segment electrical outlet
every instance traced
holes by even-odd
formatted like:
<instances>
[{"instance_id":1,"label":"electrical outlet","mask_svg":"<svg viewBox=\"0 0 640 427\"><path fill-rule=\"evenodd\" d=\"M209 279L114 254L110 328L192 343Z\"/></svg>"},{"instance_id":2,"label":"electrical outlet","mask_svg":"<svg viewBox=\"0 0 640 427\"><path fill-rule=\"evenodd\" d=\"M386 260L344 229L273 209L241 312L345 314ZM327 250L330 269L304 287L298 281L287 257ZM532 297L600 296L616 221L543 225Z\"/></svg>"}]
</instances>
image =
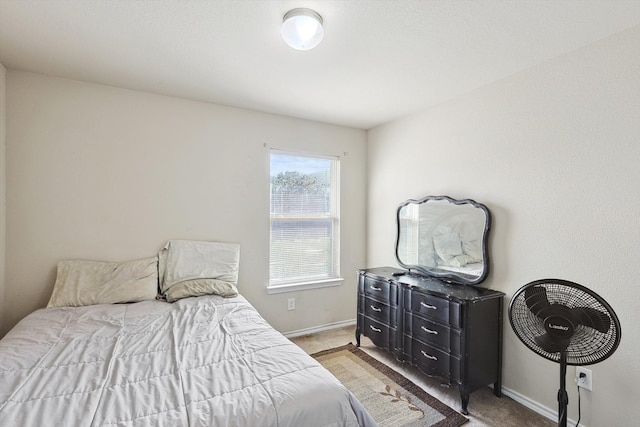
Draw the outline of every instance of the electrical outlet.
<instances>
[{"instance_id":1,"label":"electrical outlet","mask_svg":"<svg viewBox=\"0 0 640 427\"><path fill-rule=\"evenodd\" d=\"M288 311L295 310L295 298L289 298L288 301Z\"/></svg>"},{"instance_id":2,"label":"electrical outlet","mask_svg":"<svg viewBox=\"0 0 640 427\"><path fill-rule=\"evenodd\" d=\"M592 371L583 367L577 366L576 369L576 375L575 380L578 386L586 389L592 392Z\"/></svg>"}]
</instances>

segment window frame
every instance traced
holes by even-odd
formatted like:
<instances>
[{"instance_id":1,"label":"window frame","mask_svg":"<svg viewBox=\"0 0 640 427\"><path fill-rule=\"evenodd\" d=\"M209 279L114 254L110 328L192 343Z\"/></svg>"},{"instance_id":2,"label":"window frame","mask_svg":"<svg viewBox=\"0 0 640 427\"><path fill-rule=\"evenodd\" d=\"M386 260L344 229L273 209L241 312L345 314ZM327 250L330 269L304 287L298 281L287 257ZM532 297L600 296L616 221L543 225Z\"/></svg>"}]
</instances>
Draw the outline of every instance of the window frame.
<instances>
[{"instance_id":1,"label":"window frame","mask_svg":"<svg viewBox=\"0 0 640 427\"><path fill-rule=\"evenodd\" d=\"M271 294L342 285L343 279L340 275L340 224L341 220L340 213L340 156L277 149L269 149L269 267L267 293ZM273 226L276 221L297 219L304 220L330 220L332 229L331 236L332 258L332 268L327 277L307 277L296 279L274 281L271 276L271 265L273 257L272 240ZM272 169L273 155L280 155L305 158L330 160L332 163L330 175L331 207L329 214L311 214L307 213L291 214L285 214L281 213L275 214L271 211L272 193L271 173Z\"/></svg>"}]
</instances>

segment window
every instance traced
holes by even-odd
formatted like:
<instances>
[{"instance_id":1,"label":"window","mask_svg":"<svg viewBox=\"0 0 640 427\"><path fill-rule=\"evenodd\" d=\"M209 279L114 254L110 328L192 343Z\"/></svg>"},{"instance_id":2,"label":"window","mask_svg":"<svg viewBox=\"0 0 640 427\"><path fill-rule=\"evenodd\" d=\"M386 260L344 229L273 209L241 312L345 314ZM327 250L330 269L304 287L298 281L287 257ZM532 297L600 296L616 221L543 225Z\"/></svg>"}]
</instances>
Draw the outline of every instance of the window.
<instances>
[{"instance_id":1,"label":"window","mask_svg":"<svg viewBox=\"0 0 640 427\"><path fill-rule=\"evenodd\" d=\"M399 236L400 240L397 246L398 257L403 260L405 264L424 264L429 261L419 260L420 235L425 233L425 231L421 232L421 224L424 229L424 221L420 221L420 211L417 204L408 204L401 209L398 213L399 225L398 230L404 230Z\"/></svg>"},{"instance_id":2,"label":"window","mask_svg":"<svg viewBox=\"0 0 640 427\"><path fill-rule=\"evenodd\" d=\"M328 283L339 280L339 161L337 157L307 155L272 150L270 154L270 274L269 287L275 287L296 284Z\"/></svg>"}]
</instances>

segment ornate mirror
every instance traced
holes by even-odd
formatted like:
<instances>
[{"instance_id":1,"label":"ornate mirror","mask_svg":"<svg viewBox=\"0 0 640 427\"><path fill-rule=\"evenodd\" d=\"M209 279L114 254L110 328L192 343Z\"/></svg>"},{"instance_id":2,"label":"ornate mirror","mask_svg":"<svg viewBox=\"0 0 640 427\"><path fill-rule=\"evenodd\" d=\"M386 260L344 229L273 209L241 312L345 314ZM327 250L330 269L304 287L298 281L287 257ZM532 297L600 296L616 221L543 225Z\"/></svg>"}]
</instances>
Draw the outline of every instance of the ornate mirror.
<instances>
[{"instance_id":1,"label":"ornate mirror","mask_svg":"<svg viewBox=\"0 0 640 427\"><path fill-rule=\"evenodd\" d=\"M462 284L477 284L483 281L488 273L489 263L487 249L487 241L491 219L487 207L470 199L456 200L446 196L429 196L419 200L410 199L400 204L397 209L397 221L396 257L399 264L404 268L447 281Z\"/></svg>"}]
</instances>

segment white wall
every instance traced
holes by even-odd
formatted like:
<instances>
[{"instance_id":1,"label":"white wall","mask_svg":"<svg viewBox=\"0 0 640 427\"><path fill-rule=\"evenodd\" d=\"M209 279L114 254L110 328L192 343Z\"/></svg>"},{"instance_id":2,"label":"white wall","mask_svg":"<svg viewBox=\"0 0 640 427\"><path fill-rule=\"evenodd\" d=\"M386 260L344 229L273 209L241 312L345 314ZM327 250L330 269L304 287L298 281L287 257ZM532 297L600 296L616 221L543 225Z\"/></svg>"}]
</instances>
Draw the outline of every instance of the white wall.
<instances>
[{"instance_id":1,"label":"white wall","mask_svg":"<svg viewBox=\"0 0 640 427\"><path fill-rule=\"evenodd\" d=\"M5 253L6 231L6 163L5 161L6 143L6 68L0 63L0 336L3 335L5 320Z\"/></svg>"},{"instance_id":2,"label":"white wall","mask_svg":"<svg viewBox=\"0 0 640 427\"><path fill-rule=\"evenodd\" d=\"M5 330L31 311L47 304L53 285L58 260L76 258L118 261L152 256L170 239L191 239L239 242L242 246L239 289L277 330L287 332L355 318L356 296L355 270L364 264L366 164L364 131L80 82L11 70L7 71L7 324ZM338 287L267 296L269 235L269 147L341 156L342 228L342 272L347 281ZM296 311L287 311L287 299L297 297Z\"/></svg>"},{"instance_id":3,"label":"white wall","mask_svg":"<svg viewBox=\"0 0 640 427\"><path fill-rule=\"evenodd\" d=\"M393 254L395 208L403 199L444 194L457 198L471 198L486 204L494 215L490 246L493 267L485 286L506 292L508 299L520 287L533 280L551 277L574 281L593 289L610 303L622 320L622 342L614 356L593 367L593 392L582 392L582 426L637 425L637 384L640 379L640 315L637 309L640 289L636 281L640 249L640 26L632 29L483 88L443 105L371 130L368 136L368 193L367 266L396 265ZM515 337L507 319L505 306L504 386L556 411L559 366L532 353ZM577 419L577 395L573 381L574 369L569 367L570 418Z\"/></svg>"}]
</instances>

